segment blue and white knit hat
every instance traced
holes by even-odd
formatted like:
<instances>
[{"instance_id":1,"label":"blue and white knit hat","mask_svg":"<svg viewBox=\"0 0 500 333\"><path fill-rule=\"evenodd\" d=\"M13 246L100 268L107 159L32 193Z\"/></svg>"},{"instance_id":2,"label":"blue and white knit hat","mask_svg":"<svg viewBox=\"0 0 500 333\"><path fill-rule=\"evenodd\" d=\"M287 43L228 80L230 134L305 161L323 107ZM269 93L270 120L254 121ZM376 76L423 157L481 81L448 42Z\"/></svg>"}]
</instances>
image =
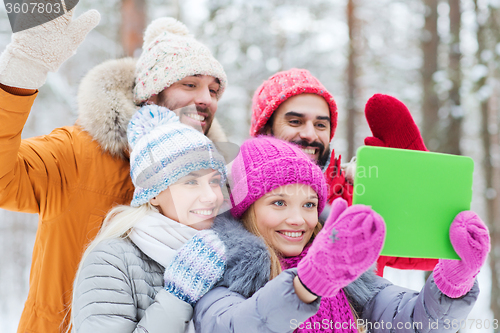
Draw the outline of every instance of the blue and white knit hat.
<instances>
[{"instance_id":1,"label":"blue and white knit hat","mask_svg":"<svg viewBox=\"0 0 500 333\"><path fill-rule=\"evenodd\" d=\"M191 127L180 122L178 116L167 108L155 105L145 105L136 112L129 123L127 133L129 144L131 148L130 162L131 178L135 186L134 196L130 206L136 207L146 203L181 178L194 171L205 169L217 170L221 173L222 181L226 181L226 168L224 158L219 154L214 145L205 135Z\"/></svg>"}]
</instances>

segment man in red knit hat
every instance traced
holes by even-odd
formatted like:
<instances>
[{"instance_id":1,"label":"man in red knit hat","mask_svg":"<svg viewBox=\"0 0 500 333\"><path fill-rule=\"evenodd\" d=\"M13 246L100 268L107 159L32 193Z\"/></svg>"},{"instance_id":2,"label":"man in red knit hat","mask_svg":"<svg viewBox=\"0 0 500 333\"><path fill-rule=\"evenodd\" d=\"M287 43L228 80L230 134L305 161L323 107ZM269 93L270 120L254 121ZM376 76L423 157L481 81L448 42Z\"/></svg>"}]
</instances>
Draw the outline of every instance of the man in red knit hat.
<instances>
[{"instance_id":1,"label":"man in red knit hat","mask_svg":"<svg viewBox=\"0 0 500 333\"><path fill-rule=\"evenodd\" d=\"M308 70L295 68L287 71L278 72L263 83L255 92L252 103L252 115L250 133L253 137L263 134L270 135L299 145L305 153L323 169L328 183L328 203L341 196L352 205L352 191L353 185L346 177L345 173L340 167L340 156L336 159L334 151L330 152L329 145L334 136L337 125L337 108L334 98L322 84ZM395 98L387 95L377 94L369 99L365 107L365 115L373 136L365 138L366 145L427 151L420 133L409 111L404 104ZM432 270L438 260L429 259L401 258L381 256L377 262L379 275L383 275L383 268L387 266L402 269Z\"/></svg>"}]
</instances>

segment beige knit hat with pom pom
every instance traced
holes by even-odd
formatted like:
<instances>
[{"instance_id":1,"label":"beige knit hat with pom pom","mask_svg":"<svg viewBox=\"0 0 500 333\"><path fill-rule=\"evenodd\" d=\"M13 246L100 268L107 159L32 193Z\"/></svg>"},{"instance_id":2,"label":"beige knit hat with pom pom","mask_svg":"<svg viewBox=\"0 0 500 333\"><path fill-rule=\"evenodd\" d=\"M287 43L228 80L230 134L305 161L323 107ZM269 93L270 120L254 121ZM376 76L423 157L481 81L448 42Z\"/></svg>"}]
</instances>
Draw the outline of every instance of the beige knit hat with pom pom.
<instances>
[{"instance_id":1,"label":"beige knit hat with pom pom","mask_svg":"<svg viewBox=\"0 0 500 333\"><path fill-rule=\"evenodd\" d=\"M186 26L173 18L160 18L152 22L146 29L144 36L143 52L136 65L136 84L134 90L134 100L137 105L159 93L176 82L188 76L197 75L207 75L219 79L220 87L217 93L218 100L224 91L227 83L227 78L222 66L212 55L208 48L196 40L189 32Z\"/></svg>"}]
</instances>

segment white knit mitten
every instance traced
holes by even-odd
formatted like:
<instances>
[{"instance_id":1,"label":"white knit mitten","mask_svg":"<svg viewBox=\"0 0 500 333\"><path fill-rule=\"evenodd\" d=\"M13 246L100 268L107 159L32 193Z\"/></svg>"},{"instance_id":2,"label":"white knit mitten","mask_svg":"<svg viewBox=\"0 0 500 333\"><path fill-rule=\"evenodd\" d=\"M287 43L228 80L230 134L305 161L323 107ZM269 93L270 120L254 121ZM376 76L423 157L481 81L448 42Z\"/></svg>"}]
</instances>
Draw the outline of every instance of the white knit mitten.
<instances>
[{"instance_id":1,"label":"white knit mitten","mask_svg":"<svg viewBox=\"0 0 500 333\"><path fill-rule=\"evenodd\" d=\"M0 83L14 87L29 89L37 89L42 86L49 71L57 71L61 64L76 52L77 47L82 43L86 35L99 23L100 15L98 11L92 10L86 12L76 19L72 21L73 9L53 20L38 26L12 34L12 40L0 56Z\"/></svg>"}]
</instances>

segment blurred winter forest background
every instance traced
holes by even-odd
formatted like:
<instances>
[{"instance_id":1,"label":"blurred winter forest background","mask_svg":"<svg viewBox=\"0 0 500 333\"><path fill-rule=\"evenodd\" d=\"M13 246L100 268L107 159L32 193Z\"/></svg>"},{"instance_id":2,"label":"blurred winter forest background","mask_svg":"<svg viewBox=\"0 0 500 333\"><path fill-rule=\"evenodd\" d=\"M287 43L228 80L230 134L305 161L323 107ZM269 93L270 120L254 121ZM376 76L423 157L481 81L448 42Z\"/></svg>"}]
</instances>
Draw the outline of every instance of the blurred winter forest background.
<instances>
[{"instance_id":1,"label":"blurred winter forest background","mask_svg":"<svg viewBox=\"0 0 500 333\"><path fill-rule=\"evenodd\" d=\"M469 318L489 321L489 328L474 326L461 332L493 332L491 320L500 318L500 181L500 142L499 135L500 113L500 0L296 0L81 0L77 7L76 15L94 7L103 15L99 26L89 34L74 56L65 63L57 73L52 73L40 91L22 137L47 134L56 127L73 124L77 117L76 95L79 82L88 70L107 59L140 55L144 27L153 19L164 16L172 16L183 21L197 38L208 46L228 73L229 87L220 102L217 114L231 141L240 144L248 135L251 99L254 90L274 72L295 67L308 69L333 93L339 108L339 126L331 147L347 161L370 133L363 114L365 102L375 93L390 94L403 101L409 108L421 128L427 147L432 151L460 154L472 157L475 162L473 208L489 224L493 246L488 263L479 276L482 294ZM37 226L37 216L0 210L0 333L15 333L28 288L31 257ZM395 283L418 289L424 284L424 273L389 270L386 275ZM0 6L0 49L10 41L11 31L5 8Z\"/></svg>"}]
</instances>

